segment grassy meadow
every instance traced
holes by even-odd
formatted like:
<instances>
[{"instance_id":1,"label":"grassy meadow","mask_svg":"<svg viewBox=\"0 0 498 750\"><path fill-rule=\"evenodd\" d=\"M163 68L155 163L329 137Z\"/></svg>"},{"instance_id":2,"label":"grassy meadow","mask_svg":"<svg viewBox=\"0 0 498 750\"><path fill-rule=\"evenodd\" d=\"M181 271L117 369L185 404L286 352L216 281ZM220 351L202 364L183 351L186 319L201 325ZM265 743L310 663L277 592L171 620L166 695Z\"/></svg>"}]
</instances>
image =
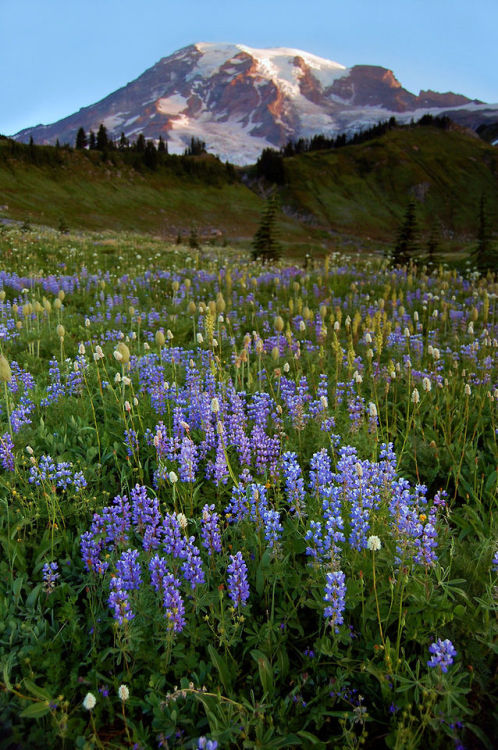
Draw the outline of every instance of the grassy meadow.
<instances>
[{"instance_id":1,"label":"grassy meadow","mask_svg":"<svg viewBox=\"0 0 498 750\"><path fill-rule=\"evenodd\" d=\"M292 748L493 749L496 726L496 664L498 351L497 282L493 277L441 266L390 269L382 257L332 254L308 264L261 266L239 250L204 245L198 250L145 236L104 233L69 234L4 227L0 234L0 727L0 749L49 748Z\"/></svg>"}]
</instances>

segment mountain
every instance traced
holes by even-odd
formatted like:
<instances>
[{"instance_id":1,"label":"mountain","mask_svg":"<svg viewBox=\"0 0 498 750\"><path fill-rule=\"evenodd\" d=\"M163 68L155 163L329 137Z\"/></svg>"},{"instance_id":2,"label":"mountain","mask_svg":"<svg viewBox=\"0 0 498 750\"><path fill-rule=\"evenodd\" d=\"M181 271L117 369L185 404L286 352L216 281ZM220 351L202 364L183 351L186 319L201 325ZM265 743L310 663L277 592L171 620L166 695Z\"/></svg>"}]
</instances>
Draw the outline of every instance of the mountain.
<instances>
[{"instance_id":1,"label":"mountain","mask_svg":"<svg viewBox=\"0 0 498 750\"><path fill-rule=\"evenodd\" d=\"M322 133L329 135L356 132L393 116L402 122L420 118L423 114L448 115L461 124L475 129L498 121L498 104L490 105L452 93L439 93L429 90L415 95L404 89L391 71L379 66L358 65L348 68L338 63L293 48L256 49L240 44L197 43L188 46L161 60L135 80L96 103L51 125L40 125L20 131L15 138L26 143L32 137L36 143L49 144L59 141L73 144L79 128L96 131L103 122L110 136L117 139L123 131L130 140L141 134L150 139L164 138L171 153L182 153L193 136L204 141L209 151L237 164L247 164L255 161L264 147L282 147L287 141Z\"/></svg>"}]
</instances>

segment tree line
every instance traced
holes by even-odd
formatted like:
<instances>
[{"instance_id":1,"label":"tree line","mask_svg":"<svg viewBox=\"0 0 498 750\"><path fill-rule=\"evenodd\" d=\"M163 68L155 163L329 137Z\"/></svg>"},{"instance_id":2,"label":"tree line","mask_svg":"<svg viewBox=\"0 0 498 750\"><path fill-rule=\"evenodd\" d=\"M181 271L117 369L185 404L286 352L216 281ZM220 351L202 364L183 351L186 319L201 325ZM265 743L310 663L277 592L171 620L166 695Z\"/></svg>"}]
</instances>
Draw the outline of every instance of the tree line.
<instances>
[{"instance_id":1,"label":"tree line","mask_svg":"<svg viewBox=\"0 0 498 750\"><path fill-rule=\"evenodd\" d=\"M406 128L407 126L399 123L394 116L388 119L359 132L352 134L343 133L334 137L323 134L317 134L309 138L301 138L297 140L289 140L280 150L269 148L263 149L256 163L256 173L258 177L262 177L276 184L285 184L285 174L284 159L301 154L323 150L339 149L347 146L360 144L382 136L393 129ZM437 117L427 114L416 122L412 120L408 127L424 127L431 126L444 130L448 130L452 122L450 118L446 116Z\"/></svg>"},{"instance_id":2,"label":"tree line","mask_svg":"<svg viewBox=\"0 0 498 750\"><path fill-rule=\"evenodd\" d=\"M228 162L224 163L213 155L206 159L190 158L207 154L204 142L193 137L183 154L169 154L165 143L163 148L160 138L157 145L151 140L147 140L141 135L133 142L121 138L116 141L108 137L105 129L100 129L91 140L91 134L85 135L87 141L85 146L81 133L76 139L79 143L73 147L68 144L42 145L34 143L32 137L27 144L0 135L0 162L7 162L12 159L37 166L49 166L56 167L67 163L72 154L79 153L91 160L94 165L107 164L118 167L124 164L138 171L146 171L166 170L174 175L198 179L209 185L216 186L228 182L238 181L238 176L234 166Z\"/></svg>"},{"instance_id":3,"label":"tree line","mask_svg":"<svg viewBox=\"0 0 498 750\"><path fill-rule=\"evenodd\" d=\"M432 269L437 263L439 254L441 250L441 241L440 228L437 221L433 221L428 238L424 247L417 217L417 210L415 200L410 200L398 229L395 244L388 254L390 263L392 267L407 265L421 261L425 262ZM493 229L495 222L489 208L486 195L482 194L479 202L476 243L470 257L477 270L484 275L488 270L496 271L498 267L498 254Z\"/></svg>"},{"instance_id":4,"label":"tree line","mask_svg":"<svg viewBox=\"0 0 498 750\"><path fill-rule=\"evenodd\" d=\"M158 154L168 154L168 145L160 133L157 145L154 139L145 139L143 133L139 134L135 140L130 140L122 131L119 139L114 139L110 137L105 126L101 123L96 134L91 129L87 134L83 127L79 128L75 141L75 150L82 150L86 149L104 152L115 150L132 152L144 155L144 162L151 167L156 166ZM199 156L207 153L206 143L202 140L193 136L184 152L183 156Z\"/></svg>"}]
</instances>

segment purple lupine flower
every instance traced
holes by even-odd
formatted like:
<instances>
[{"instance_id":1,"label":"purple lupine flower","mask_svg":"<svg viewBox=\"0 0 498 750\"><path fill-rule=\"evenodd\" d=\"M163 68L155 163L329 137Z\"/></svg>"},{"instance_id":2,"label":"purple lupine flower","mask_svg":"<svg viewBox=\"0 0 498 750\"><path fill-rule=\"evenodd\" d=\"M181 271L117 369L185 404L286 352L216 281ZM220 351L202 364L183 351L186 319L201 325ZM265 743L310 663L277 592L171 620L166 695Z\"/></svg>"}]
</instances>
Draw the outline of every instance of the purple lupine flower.
<instances>
[{"instance_id":1,"label":"purple lupine flower","mask_svg":"<svg viewBox=\"0 0 498 750\"><path fill-rule=\"evenodd\" d=\"M326 574L326 581L324 601L331 603L324 610L324 617L329 618L329 623L334 629L336 633L340 632L338 626L344 623L343 613L345 608L345 596L346 592L345 579L345 575L341 570L334 572L330 572Z\"/></svg>"},{"instance_id":2,"label":"purple lupine flower","mask_svg":"<svg viewBox=\"0 0 498 750\"><path fill-rule=\"evenodd\" d=\"M276 510L268 509L264 509L261 514L264 526L264 535L268 543L268 547L274 549L278 544L283 532L283 528L280 522L280 515Z\"/></svg>"},{"instance_id":3,"label":"purple lupine flower","mask_svg":"<svg viewBox=\"0 0 498 750\"><path fill-rule=\"evenodd\" d=\"M131 527L131 517L130 504L127 496L114 496L113 506L107 506L103 508L102 515L106 536L105 540L107 545L112 547L121 545L128 542L128 533Z\"/></svg>"},{"instance_id":4,"label":"purple lupine flower","mask_svg":"<svg viewBox=\"0 0 498 750\"><path fill-rule=\"evenodd\" d=\"M316 399L310 402L309 407L310 416L317 416L325 411L328 400L328 382L327 375L322 373L319 377L319 382L316 394ZM332 419L332 425L334 422L333 417Z\"/></svg>"},{"instance_id":5,"label":"purple lupine flower","mask_svg":"<svg viewBox=\"0 0 498 750\"><path fill-rule=\"evenodd\" d=\"M218 435L216 446L215 462L209 461L206 471L206 477L208 478L212 475L214 481L217 487L221 484L227 484L229 477L229 472L226 460L225 451L221 435Z\"/></svg>"},{"instance_id":6,"label":"purple lupine flower","mask_svg":"<svg viewBox=\"0 0 498 750\"><path fill-rule=\"evenodd\" d=\"M87 482L84 476L82 471L74 472L72 479L73 486L76 492L79 491L87 486Z\"/></svg>"},{"instance_id":7,"label":"purple lupine flower","mask_svg":"<svg viewBox=\"0 0 498 750\"><path fill-rule=\"evenodd\" d=\"M13 359L10 363L12 378L8 385L9 390L14 394L18 394L21 384L25 392L35 389L35 380L29 371L25 370Z\"/></svg>"},{"instance_id":8,"label":"purple lupine flower","mask_svg":"<svg viewBox=\"0 0 498 750\"><path fill-rule=\"evenodd\" d=\"M164 587L164 579L169 572L166 559L156 554L151 559L149 563L149 569L151 576L151 584L156 591L161 591Z\"/></svg>"},{"instance_id":9,"label":"purple lupine flower","mask_svg":"<svg viewBox=\"0 0 498 750\"><path fill-rule=\"evenodd\" d=\"M23 425L27 425L32 423L30 416L35 408L35 404L27 396L23 395L20 399L19 403L15 409L14 408L11 414L11 422L12 428L15 433L18 433Z\"/></svg>"},{"instance_id":10,"label":"purple lupine flower","mask_svg":"<svg viewBox=\"0 0 498 750\"><path fill-rule=\"evenodd\" d=\"M193 536L185 540L185 545L183 553L184 561L182 565L182 573L185 580L190 583L192 589L205 582L205 577L200 556L199 550L194 543L195 540Z\"/></svg>"},{"instance_id":11,"label":"purple lupine flower","mask_svg":"<svg viewBox=\"0 0 498 750\"><path fill-rule=\"evenodd\" d=\"M67 462L61 462L57 464L56 469L53 478L55 480L56 486L60 488L65 489L72 483L72 478L71 465Z\"/></svg>"},{"instance_id":12,"label":"purple lupine flower","mask_svg":"<svg viewBox=\"0 0 498 750\"><path fill-rule=\"evenodd\" d=\"M306 547L306 555L311 556L319 560L321 560L324 548L324 545L322 529L322 523L319 521L310 520L310 526L305 535L305 540L312 543Z\"/></svg>"},{"instance_id":13,"label":"purple lupine flower","mask_svg":"<svg viewBox=\"0 0 498 750\"><path fill-rule=\"evenodd\" d=\"M60 371L58 363L56 359L50 360L49 374L50 382L47 388L47 396L39 402L41 406L48 406L52 403L56 402L64 395L65 391L63 384L62 384Z\"/></svg>"},{"instance_id":14,"label":"purple lupine flower","mask_svg":"<svg viewBox=\"0 0 498 750\"><path fill-rule=\"evenodd\" d=\"M251 443L253 450L254 466L258 475L265 475L266 473L275 474L277 468L280 451L280 439L276 434L272 437L266 434L265 430L256 424L251 431Z\"/></svg>"},{"instance_id":15,"label":"purple lupine flower","mask_svg":"<svg viewBox=\"0 0 498 750\"><path fill-rule=\"evenodd\" d=\"M314 454L310 461L309 486L310 492L318 494L320 493L321 488L328 486L332 481L333 477L330 465L330 458L326 449L322 449L322 450Z\"/></svg>"},{"instance_id":16,"label":"purple lupine flower","mask_svg":"<svg viewBox=\"0 0 498 750\"><path fill-rule=\"evenodd\" d=\"M157 497L150 498L147 491L147 488L138 484L131 490L130 496L131 500L132 516L133 524L138 532L143 534L149 527L157 527L161 520L161 516L159 508L159 502Z\"/></svg>"},{"instance_id":17,"label":"purple lupine flower","mask_svg":"<svg viewBox=\"0 0 498 750\"><path fill-rule=\"evenodd\" d=\"M227 584L229 595L233 602L235 608L241 606L245 606L249 596L249 587L247 575L247 567L245 563L241 552L239 551L234 555L230 555L230 563L227 568L228 578Z\"/></svg>"},{"instance_id":18,"label":"purple lupine flower","mask_svg":"<svg viewBox=\"0 0 498 750\"><path fill-rule=\"evenodd\" d=\"M492 561L492 566L493 572L498 572L498 550L496 550Z\"/></svg>"},{"instance_id":19,"label":"purple lupine flower","mask_svg":"<svg viewBox=\"0 0 498 750\"><path fill-rule=\"evenodd\" d=\"M344 526L344 522L341 513L341 488L338 487L322 488L322 507L325 524L324 542L324 550L334 555L339 554L340 550L338 546L338 542L345 542L345 536L343 532Z\"/></svg>"},{"instance_id":20,"label":"purple lupine flower","mask_svg":"<svg viewBox=\"0 0 498 750\"><path fill-rule=\"evenodd\" d=\"M101 561L100 556L104 549L104 543L102 539L96 538L92 532L88 531L83 533L81 537L80 544L81 554L85 567L88 572L94 571L102 575L108 567L108 562Z\"/></svg>"},{"instance_id":21,"label":"purple lupine flower","mask_svg":"<svg viewBox=\"0 0 498 750\"><path fill-rule=\"evenodd\" d=\"M139 445L138 436L136 431L130 428L124 430L124 441L126 449L127 455L131 458L138 453L139 449Z\"/></svg>"},{"instance_id":22,"label":"purple lupine flower","mask_svg":"<svg viewBox=\"0 0 498 750\"><path fill-rule=\"evenodd\" d=\"M66 378L66 391L69 395L76 396L81 394L83 390L83 379L82 372L88 369L88 363L83 355L79 355L73 363L73 368Z\"/></svg>"},{"instance_id":23,"label":"purple lupine flower","mask_svg":"<svg viewBox=\"0 0 498 750\"><path fill-rule=\"evenodd\" d=\"M289 504L291 512L301 515L305 508L304 498L305 496L304 482L301 469L297 460L296 453L288 451L283 454L282 459L282 469L285 480L286 494L287 500Z\"/></svg>"},{"instance_id":24,"label":"purple lupine flower","mask_svg":"<svg viewBox=\"0 0 498 750\"><path fill-rule=\"evenodd\" d=\"M45 563L43 566L43 573L44 591L48 594L52 593L55 587L57 581L60 577L60 573L58 571L58 562L52 562L50 563Z\"/></svg>"},{"instance_id":25,"label":"purple lupine flower","mask_svg":"<svg viewBox=\"0 0 498 750\"><path fill-rule=\"evenodd\" d=\"M180 460L179 473L181 481L191 483L195 482L198 459L197 460L198 449L190 437L186 436L182 440L180 450Z\"/></svg>"},{"instance_id":26,"label":"purple lupine flower","mask_svg":"<svg viewBox=\"0 0 498 750\"><path fill-rule=\"evenodd\" d=\"M55 464L54 460L48 455L41 455L38 465L32 465L30 471L29 482L39 487L43 482L48 482L54 485L58 488L66 490L71 484L78 491L87 485L82 472L73 473L70 462L62 462Z\"/></svg>"},{"instance_id":27,"label":"purple lupine flower","mask_svg":"<svg viewBox=\"0 0 498 750\"><path fill-rule=\"evenodd\" d=\"M183 558L186 544L184 535L183 535L176 514L166 514L163 521L160 531L163 540L162 542L165 553L172 556L174 558Z\"/></svg>"},{"instance_id":28,"label":"purple lupine flower","mask_svg":"<svg viewBox=\"0 0 498 750\"><path fill-rule=\"evenodd\" d=\"M255 424L265 429L267 425L268 419L274 406L274 401L270 394L263 392L254 392L251 397L251 401L247 406L247 412L248 416Z\"/></svg>"},{"instance_id":29,"label":"purple lupine flower","mask_svg":"<svg viewBox=\"0 0 498 750\"><path fill-rule=\"evenodd\" d=\"M225 509L225 514L229 522L241 521L245 519L249 513L249 501L247 495L247 488L252 482L252 476L246 468L243 471L239 477L239 486L234 485L232 489L230 504Z\"/></svg>"},{"instance_id":30,"label":"purple lupine flower","mask_svg":"<svg viewBox=\"0 0 498 750\"><path fill-rule=\"evenodd\" d=\"M221 552L222 548L221 541L221 537L218 525L219 516L215 511L215 505L213 504L209 505L207 504L203 507L201 519L202 526L201 533L204 547L208 550L208 554L211 555L216 552Z\"/></svg>"},{"instance_id":31,"label":"purple lupine flower","mask_svg":"<svg viewBox=\"0 0 498 750\"><path fill-rule=\"evenodd\" d=\"M266 487L258 483L251 483L247 490L250 515L253 522L259 527L264 523L263 518L264 512L268 509L267 492Z\"/></svg>"},{"instance_id":32,"label":"purple lupine flower","mask_svg":"<svg viewBox=\"0 0 498 750\"><path fill-rule=\"evenodd\" d=\"M118 575L122 582L122 588L128 591L139 589L141 584L141 569L138 559L139 555L139 551L135 549L129 549L122 554L116 563L116 568Z\"/></svg>"},{"instance_id":33,"label":"purple lupine flower","mask_svg":"<svg viewBox=\"0 0 498 750\"><path fill-rule=\"evenodd\" d=\"M448 639L443 640L437 639L438 640L430 645L429 651L432 655L431 659L426 663L430 667L440 667L445 674L448 670L448 668L453 662L453 658L457 653L451 641Z\"/></svg>"},{"instance_id":34,"label":"purple lupine flower","mask_svg":"<svg viewBox=\"0 0 498 750\"><path fill-rule=\"evenodd\" d=\"M178 579L176 579L172 573L167 573L163 579L163 604L165 611L165 616L168 622L168 629L178 632L182 631L186 623L184 616L184 603L179 591L180 583Z\"/></svg>"},{"instance_id":35,"label":"purple lupine flower","mask_svg":"<svg viewBox=\"0 0 498 750\"><path fill-rule=\"evenodd\" d=\"M435 525L435 514L432 514L428 523L423 526L423 530L421 538L421 546L419 552L414 559L416 563L423 563L428 566L433 565L437 559L437 556L434 550L437 546L437 531Z\"/></svg>"},{"instance_id":36,"label":"purple lupine flower","mask_svg":"<svg viewBox=\"0 0 498 750\"><path fill-rule=\"evenodd\" d=\"M112 577L110 583L110 594L108 598L108 604L112 611L114 619L121 625L131 620L135 616L131 608L128 597L128 593L124 582L118 577Z\"/></svg>"},{"instance_id":37,"label":"purple lupine flower","mask_svg":"<svg viewBox=\"0 0 498 750\"><path fill-rule=\"evenodd\" d=\"M15 467L14 454L13 455L14 445L11 436L7 431L0 438L0 463L5 471L14 471Z\"/></svg>"}]
</instances>

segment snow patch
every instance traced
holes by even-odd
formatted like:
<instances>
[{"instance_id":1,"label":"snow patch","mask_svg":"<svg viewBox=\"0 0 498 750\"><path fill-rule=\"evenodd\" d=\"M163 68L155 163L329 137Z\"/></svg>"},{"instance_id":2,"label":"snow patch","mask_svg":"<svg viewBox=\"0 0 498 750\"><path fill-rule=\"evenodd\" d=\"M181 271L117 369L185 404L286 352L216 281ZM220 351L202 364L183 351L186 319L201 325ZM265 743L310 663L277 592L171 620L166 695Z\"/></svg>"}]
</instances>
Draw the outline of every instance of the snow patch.
<instances>
[{"instance_id":1,"label":"snow patch","mask_svg":"<svg viewBox=\"0 0 498 750\"><path fill-rule=\"evenodd\" d=\"M177 115L183 112L188 107L188 103L186 98L179 94L175 94L172 96L159 99L156 104L156 108L158 113L166 115Z\"/></svg>"},{"instance_id":2,"label":"snow patch","mask_svg":"<svg viewBox=\"0 0 498 750\"><path fill-rule=\"evenodd\" d=\"M112 131L122 124L124 120L124 117L122 113L117 113L119 114L112 115L105 118L102 122L104 126L108 131Z\"/></svg>"},{"instance_id":3,"label":"snow patch","mask_svg":"<svg viewBox=\"0 0 498 750\"><path fill-rule=\"evenodd\" d=\"M171 122L172 129L168 132L168 152L173 153L183 153L190 142L192 136L202 138L206 143L209 152L216 154L224 161L228 160L235 164L240 165L254 163L260 155L262 150L273 145L264 138L251 136L250 131L255 125L250 122L246 125L234 119L223 122L212 121L210 113L206 113L194 120L183 116Z\"/></svg>"}]
</instances>

